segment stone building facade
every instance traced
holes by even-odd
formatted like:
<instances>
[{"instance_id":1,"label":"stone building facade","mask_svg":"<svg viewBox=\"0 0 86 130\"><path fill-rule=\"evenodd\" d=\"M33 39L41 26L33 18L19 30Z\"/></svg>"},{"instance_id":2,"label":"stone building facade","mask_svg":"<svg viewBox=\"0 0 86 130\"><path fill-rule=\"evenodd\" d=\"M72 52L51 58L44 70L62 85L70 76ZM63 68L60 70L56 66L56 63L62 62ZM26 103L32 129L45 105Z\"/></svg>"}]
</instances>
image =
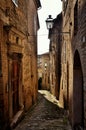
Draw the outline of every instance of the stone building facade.
<instances>
[{"instance_id":1,"label":"stone building facade","mask_svg":"<svg viewBox=\"0 0 86 130\"><path fill-rule=\"evenodd\" d=\"M39 28L39 23L37 9L42 6L41 5L39 0L2 0L4 1L0 1L0 129L5 130L10 124L11 128L21 116L22 115L24 111L28 110L32 104L36 102L37 94L37 31Z\"/></svg>"},{"instance_id":2,"label":"stone building facade","mask_svg":"<svg viewBox=\"0 0 86 130\"><path fill-rule=\"evenodd\" d=\"M49 30L49 35L50 43L49 47L50 46L49 50L50 48L50 90L53 95L56 96L57 99L59 99L60 84L61 70L61 43L62 39L61 41L61 36L59 32L63 31L62 30L62 13L60 13L53 21L53 28Z\"/></svg>"},{"instance_id":3,"label":"stone building facade","mask_svg":"<svg viewBox=\"0 0 86 130\"><path fill-rule=\"evenodd\" d=\"M84 0L61 0L63 5L62 14L62 20L64 20L59 22L62 22L62 28L61 33L59 30L59 34L61 35L61 70L60 87L59 104L66 109L69 115L70 122L73 129L86 129L86 1ZM55 53L56 49L56 45L54 32L57 38L58 30L57 25L54 24L52 29L50 37L50 53L56 55ZM50 60L54 60L55 62L55 56L54 58L52 54ZM56 62L55 65L52 67L55 67L54 74L55 74L56 68ZM58 61L60 60L56 59L58 63ZM53 76L58 77L57 75L56 75ZM54 52L52 50L53 50L54 48ZM57 81L59 80L57 79L56 79Z\"/></svg>"},{"instance_id":4,"label":"stone building facade","mask_svg":"<svg viewBox=\"0 0 86 130\"><path fill-rule=\"evenodd\" d=\"M66 110L68 110L70 121L73 128L74 129L81 129L81 128L85 130L86 128L86 1L84 0L62 0L63 8L62 14L63 16L63 24L62 31L65 32L62 36L62 41L61 60L61 71L62 69L60 88L60 102L62 103ZM63 98L63 103L62 101Z\"/></svg>"},{"instance_id":5,"label":"stone building facade","mask_svg":"<svg viewBox=\"0 0 86 130\"><path fill-rule=\"evenodd\" d=\"M39 55L38 55L37 59L38 71L38 79L41 78L42 78L42 57L41 59L42 55L43 54Z\"/></svg>"},{"instance_id":6,"label":"stone building facade","mask_svg":"<svg viewBox=\"0 0 86 130\"><path fill-rule=\"evenodd\" d=\"M42 80L41 87L41 89L44 89L49 90L50 88L50 61L49 52L45 53L44 53L40 55L38 55L38 62L39 60L38 65L38 81L41 77ZM39 76L40 76L40 77L39 78Z\"/></svg>"}]
</instances>

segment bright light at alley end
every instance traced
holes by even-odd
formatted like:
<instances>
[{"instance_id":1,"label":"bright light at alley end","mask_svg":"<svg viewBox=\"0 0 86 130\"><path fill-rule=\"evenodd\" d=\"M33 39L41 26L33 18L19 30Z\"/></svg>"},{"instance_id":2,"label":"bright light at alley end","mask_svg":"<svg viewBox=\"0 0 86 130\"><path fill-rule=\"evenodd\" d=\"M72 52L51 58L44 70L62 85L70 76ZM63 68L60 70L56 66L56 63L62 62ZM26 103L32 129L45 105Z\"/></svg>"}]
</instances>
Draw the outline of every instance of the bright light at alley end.
<instances>
[{"instance_id":1,"label":"bright light at alley end","mask_svg":"<svg viewBox=\"0 0 86 130\"><path fill-rule=\"evenodd\" d=\"M51 15L48 15L50 16L46 19L46 23L47 29L52 29L53 25L53 19Z\"/></svg>"}]
</instances>

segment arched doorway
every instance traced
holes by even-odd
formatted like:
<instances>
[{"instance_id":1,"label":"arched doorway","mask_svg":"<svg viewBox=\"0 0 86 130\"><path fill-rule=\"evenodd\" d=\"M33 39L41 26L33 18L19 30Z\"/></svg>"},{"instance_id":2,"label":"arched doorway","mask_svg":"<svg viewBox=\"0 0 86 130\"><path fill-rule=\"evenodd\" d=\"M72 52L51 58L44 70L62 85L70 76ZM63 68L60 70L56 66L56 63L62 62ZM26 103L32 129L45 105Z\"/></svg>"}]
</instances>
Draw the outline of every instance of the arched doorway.
<instances>
[{"instance_id":1,"label":"arched doorway","mask_svg":"<svg viewBox=\"0 0 86 130\"><path fill-rule=\"evenodd\" d=\"M74 57L74 65L73 74L74 72L73 78L74 76L73 81L73 126L79 128L79 127L83 127L84 123L84 110L83 95L84 97L83 92L83 77L81 64L80 57L78 51L76 51Z\"/></svg>"}]
</instances>

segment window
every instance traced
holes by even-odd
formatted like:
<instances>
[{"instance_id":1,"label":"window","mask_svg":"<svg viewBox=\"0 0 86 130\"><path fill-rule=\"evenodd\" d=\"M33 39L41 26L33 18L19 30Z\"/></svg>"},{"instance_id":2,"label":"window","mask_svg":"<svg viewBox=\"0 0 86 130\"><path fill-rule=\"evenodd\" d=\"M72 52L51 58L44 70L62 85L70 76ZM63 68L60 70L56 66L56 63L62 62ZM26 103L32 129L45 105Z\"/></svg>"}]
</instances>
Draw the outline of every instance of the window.
<instances>
[{"instance_id":1,"label":"window","mask_svg":"<svg viewBox=\"0 0 86 130\"><path fill-rule=\"evenodd\" d=\"M18 7L18 0L12 0L16 7Z\"/></svg>"},{"instance_id":2,"label":"window","mask_svg":"<svg viewBox=\"0 0 86 130\"><path fill-rule=\"evenodd\" d=\"M19 37L16 37L16 44L20 43L19 42Z\"/></svg>"},{"instance_id":3,"label":"window","mask_svg":"<svg viewBox=\"0 0 86 130\"><path fill-rule=\"evenodd\" d=\"M76 35L78 30L78 1L77 1L74 8L74 35Z\"/></svg>"},{"instance_id":4,"label":"window","mask_svg":"<svg viewBox=\"0 0 86 130\"><path fill-rule=\"evenodd\" d=\"M44 68L45 66L45 70L47 70L47 63L45 63Z\"/></svg>"}]
</instances>

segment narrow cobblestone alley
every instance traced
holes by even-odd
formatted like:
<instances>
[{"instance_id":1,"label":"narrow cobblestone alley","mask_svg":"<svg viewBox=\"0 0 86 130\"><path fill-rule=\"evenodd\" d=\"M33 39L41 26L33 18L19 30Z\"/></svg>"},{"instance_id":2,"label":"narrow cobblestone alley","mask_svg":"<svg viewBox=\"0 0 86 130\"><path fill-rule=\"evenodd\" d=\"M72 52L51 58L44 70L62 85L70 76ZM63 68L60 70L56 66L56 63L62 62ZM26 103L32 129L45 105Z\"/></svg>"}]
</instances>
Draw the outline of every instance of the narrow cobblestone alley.
<instances>
[{"instance_id":1,"label":"narrow cobblestone alley","mask_svg":"<svg viewBox=\"0 0 86 130\"><path fill-rule=\"evenodd\" d=\"M18 125L14 130L71 130L71 127L67 118L67 116L62 108L59 108L58 103L58 102L48 91L44 90L40 90L38 93L38 102L27 114L26 112L26 116L24 118Z\"/></svg>"}]
</instances>

